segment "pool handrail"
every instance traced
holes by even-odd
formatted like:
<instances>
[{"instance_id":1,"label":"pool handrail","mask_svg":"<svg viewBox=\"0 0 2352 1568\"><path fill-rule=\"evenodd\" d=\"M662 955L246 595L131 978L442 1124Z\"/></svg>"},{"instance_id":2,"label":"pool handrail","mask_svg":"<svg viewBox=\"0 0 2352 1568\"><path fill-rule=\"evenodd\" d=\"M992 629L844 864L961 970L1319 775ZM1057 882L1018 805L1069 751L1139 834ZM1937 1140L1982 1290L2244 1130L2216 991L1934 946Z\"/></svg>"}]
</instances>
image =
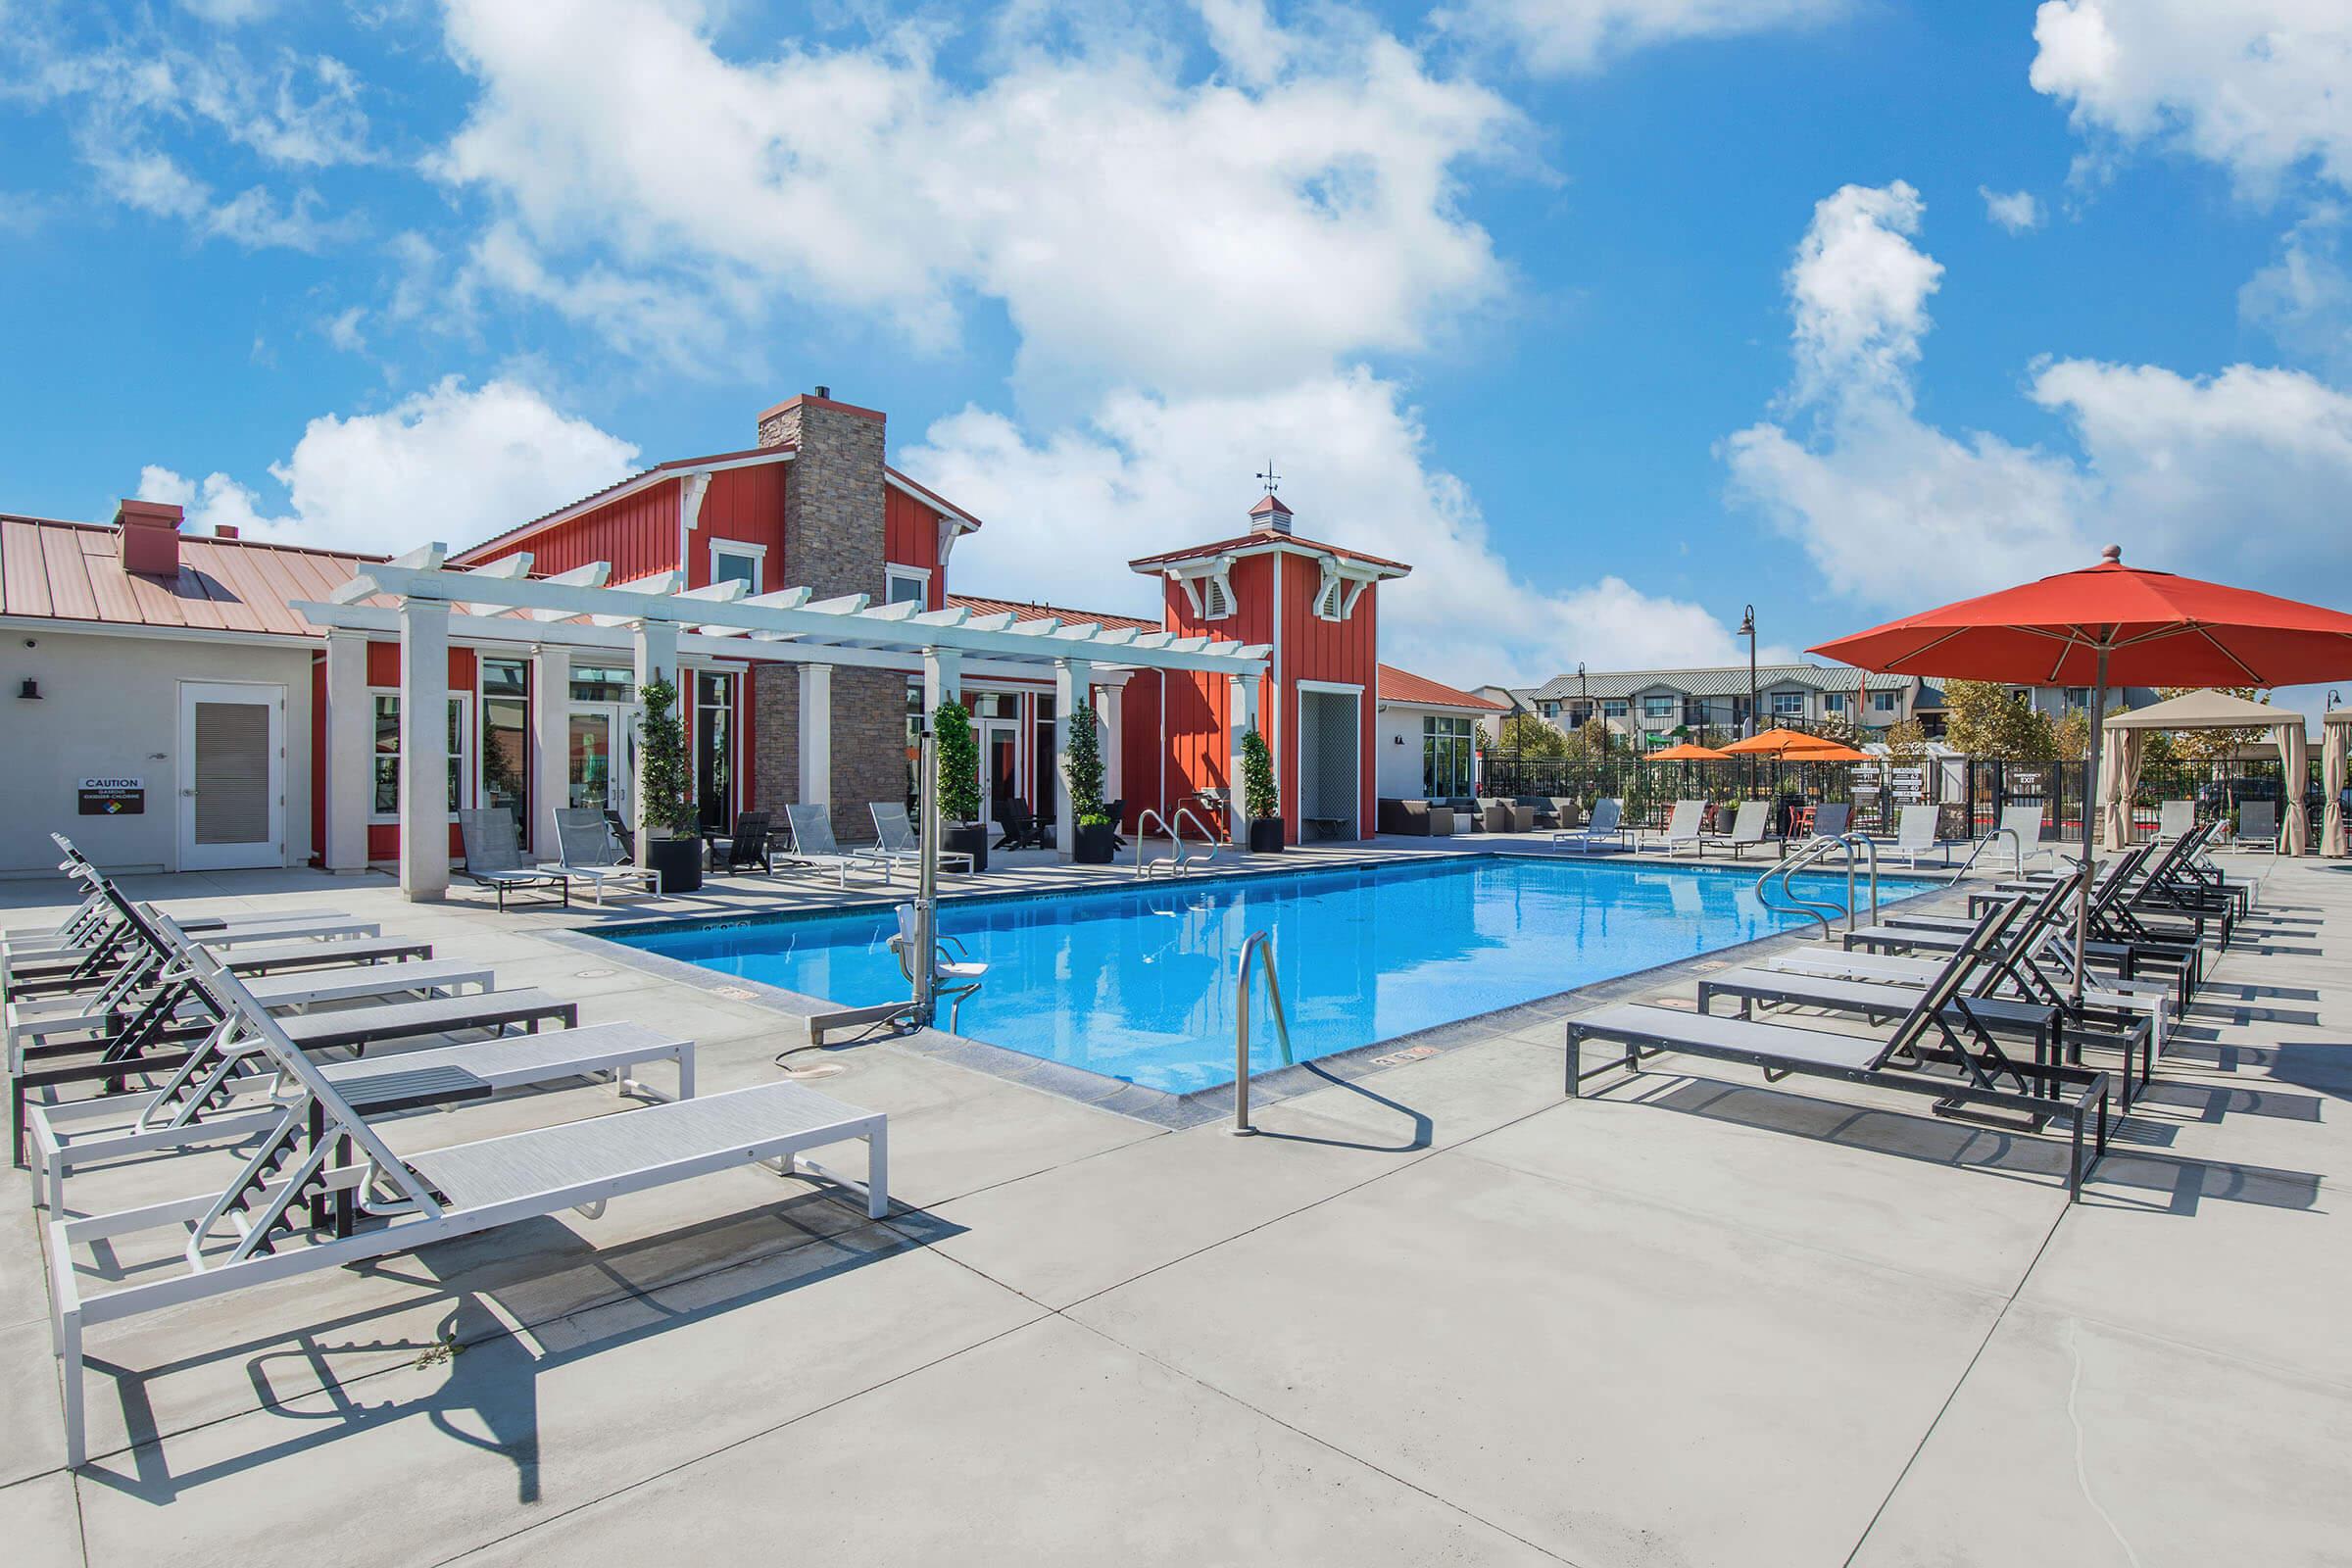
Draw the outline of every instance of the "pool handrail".
<instances>
[{"instance_id":1,"label":"pool handrail","mask_svg":"<svg viewBox=\"0 0 2352 1568\"><path fill-rule=\"evenodd\" d=\"M1272 931L1264 930L1251 934L1243 945L1237 982L1236 1027L1235 1120L1230 1132L1237 1137L1255 1133L1250 1119L1250 977L1252 960L1263 954L1259 968L1265 978L1284 1065L1292 1065L1295 1060L1277 975Z\"/></svg>"},{"instance_id":2,"label":"pool handrail","mask_svg":"<svg viewBox=\"0 0 2352 1568\"><path fill-rule=\"evenodd\" d=\"M1844 915L1848 930L1856 928L1857 906L1855 897L1855 850L1858 845L1867 862L1871 921L1876 924L1879 908L1879 876L1875 842L1867 834L1849 833L1819 837L1760 873L1754 892L1760 904L1772 908L1767 894L1768 884L1777 876L1791 906L1820 921L1825 942L1835 930L1824 910ZM1835 905L1804 900L1795 893L1789 879L1796 871L1823 858L1833 847L1845 849L1846 899L1842 911Z\"/></svg>"},{"instance_id":3,"label":"pool handrail","mask_svg":"<svg viewBox=\"0 0 2352 1568\"><path fill-rule=\"evenodd\" d=\"M1995 827L1980 840L1954 874L1955 878L1966 875L1985 849L2004 836L2010 839L2013 849L2013 866L2016 873L2022 876L2024 868L2024 856L2022 836L2015 830L2007 827Z\"/></svg>"},{"instance_id":4,"label":"pool handrail","mask_svg":"<svg viewBox=\"0 0 2352 1568\"><path fill-rule=\"evenodd\" d=\"M1174 808L1173 822L1154 808L1146 808L1139 816L1135 836L1135 872L1139 878L1150 876L1154 868L1166 864L1170 875L1179 875L1192 860L1185 851L1181 825L1189 819L1200 834L1210 859L1215 856L1215 841L1205 824L1185 805ZM1174 847L1173 855L1156 858L1148 863L1143 858L1148 823L1158 822Z\"/></svg>"}]
</instances>

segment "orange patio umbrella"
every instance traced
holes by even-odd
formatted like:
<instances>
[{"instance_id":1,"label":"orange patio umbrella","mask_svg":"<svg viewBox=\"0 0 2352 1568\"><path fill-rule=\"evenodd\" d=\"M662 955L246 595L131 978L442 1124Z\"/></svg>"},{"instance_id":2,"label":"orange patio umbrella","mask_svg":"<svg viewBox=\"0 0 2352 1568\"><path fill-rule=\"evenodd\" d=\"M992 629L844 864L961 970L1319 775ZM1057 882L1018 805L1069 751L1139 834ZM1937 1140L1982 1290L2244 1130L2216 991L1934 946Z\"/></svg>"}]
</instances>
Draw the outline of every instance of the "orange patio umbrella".
<instances>
[{"instance_id":1,"label":"orange patio umbrella","mask_svg":"<svg viewBox=\"0 0 2352 1568\"><path fill-rule=\"evenodd\" d=\"M1834 739L1816 736L1809 738L1810 744L1788 748L1783 755L1785 760L1802 762L1868 762L1880 760Z\"/></svg>"},{"instance_id":2,"label":"orange patio umbrella","mask_svg":"<svg viewBox=\"0 0 2352 1568\"><path fill-rule=\"evenodd\" d=\"M1728 752L1685 742L1648 754L1645 760L1712 760L1728 759Z\"/></svg>"},{"instance_id":3,"label":"orange patio umbrella","mask_svg":"<svg viewBox=\"0 0 2352 1568\"><path fill-rule=\"evenodd\" d=\"M1789 729L1777 727L1728 745L1724 750L1727 755L1755 756L1776 756L1810 745L1824 745L1824 738Z\"/></svg>"}]
</instances>

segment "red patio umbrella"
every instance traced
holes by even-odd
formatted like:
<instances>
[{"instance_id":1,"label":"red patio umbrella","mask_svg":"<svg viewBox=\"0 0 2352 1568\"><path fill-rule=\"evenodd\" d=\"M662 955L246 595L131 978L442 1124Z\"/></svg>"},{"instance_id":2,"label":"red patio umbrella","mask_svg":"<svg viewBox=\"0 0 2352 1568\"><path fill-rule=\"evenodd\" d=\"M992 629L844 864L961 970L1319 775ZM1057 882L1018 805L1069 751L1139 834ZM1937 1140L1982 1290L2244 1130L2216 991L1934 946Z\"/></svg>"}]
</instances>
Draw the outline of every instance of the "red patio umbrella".
<instances>
[{"instance_id":1,"label":"red patio umbrella","mask_svg":"<svg viewBox=\"0 0 2352 1568\"><path fill-rule=\"evenodd\" d=\"M1872 671L2036 685L2086 685L2091 696L2088 789L2097 789L2106 689L2111 684L2275 687L2352 677L2352 615L2281 598L2122 564L2120 547L2110 545L2099 564L1930 611L1817 646L1811 652ZM2090 879L2086 875L2078 905L2075 990L2080 1001L2087 937ZM2094 862L2096 838L2087 801L2084 824L2084 863Z\"/></svg>"}]
</instances>

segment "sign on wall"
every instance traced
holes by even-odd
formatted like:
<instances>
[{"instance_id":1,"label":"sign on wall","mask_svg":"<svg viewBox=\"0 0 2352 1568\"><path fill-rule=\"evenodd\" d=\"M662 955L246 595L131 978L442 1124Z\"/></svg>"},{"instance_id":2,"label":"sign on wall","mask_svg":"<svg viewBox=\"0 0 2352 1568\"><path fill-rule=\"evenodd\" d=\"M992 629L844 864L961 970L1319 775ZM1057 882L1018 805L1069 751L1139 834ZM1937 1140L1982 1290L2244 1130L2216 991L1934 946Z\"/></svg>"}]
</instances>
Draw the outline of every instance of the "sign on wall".
<instances>
[{"instance_id":1,"label":"sign on wall","mask_svg":"<svg viewBox=\"0 0 2352 1568\"><path fill-rule=\"evenodd\" d=\"M143 779L138 777L82 777L77 784L78 814L84 816L115 816L143 814L145 796Z\"/></svg>"}]
</instances>

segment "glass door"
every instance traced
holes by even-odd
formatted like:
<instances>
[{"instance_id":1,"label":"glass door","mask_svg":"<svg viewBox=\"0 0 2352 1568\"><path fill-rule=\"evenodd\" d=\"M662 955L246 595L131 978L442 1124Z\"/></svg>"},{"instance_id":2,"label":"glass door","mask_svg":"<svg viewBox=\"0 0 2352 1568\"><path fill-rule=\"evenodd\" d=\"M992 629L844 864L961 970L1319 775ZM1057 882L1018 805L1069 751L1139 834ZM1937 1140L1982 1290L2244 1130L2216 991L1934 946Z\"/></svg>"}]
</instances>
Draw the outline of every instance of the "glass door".
<instances>
[{"instance_id":1,"label":"glass door","mask_svg":"<svg viewBox=\"0 0 2352 1568\"><path fill-rule=\"evenodd\" d=\"M999 804L1018 797L1019 777L1017 758L1019 726L1014 720L985 719L980 722L981 740L982 808L984 820L993 828L999 826Z\"/></svg>"},{"instance_id":2,"label":"glass door","mask_svg":"<svg viewBox=\"0 0 2352 1568\"><path fill-rule=\"evenodd\" d=\"M633 767L627 755L628 733L624 710L617 705L573 706L568 717L568 806L611 810L628 820L628 793Z\"/></svg>"},{"instance_id":3,"label":"glass door","mask_svg":"<svg viewBox=\"0 0 2352 1568\"><path fill-rule=\"evenodd\" d=\"M696 795L702 830L708 836L723 836L731 831L734 813L733 777L735 675L728 673L696 672L695 676L694 746Z\"/></svg>"}]
</instances>

